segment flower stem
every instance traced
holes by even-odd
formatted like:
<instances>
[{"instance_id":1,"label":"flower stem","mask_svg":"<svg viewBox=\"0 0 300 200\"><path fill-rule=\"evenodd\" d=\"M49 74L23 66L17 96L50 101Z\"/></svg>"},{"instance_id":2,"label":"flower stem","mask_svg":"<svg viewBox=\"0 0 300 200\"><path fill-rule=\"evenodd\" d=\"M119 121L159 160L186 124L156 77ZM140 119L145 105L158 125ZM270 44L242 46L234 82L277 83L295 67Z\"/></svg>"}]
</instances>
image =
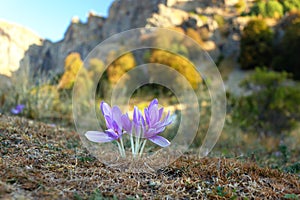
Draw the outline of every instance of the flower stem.
<instances>
[{"instance_id":1,"label":"flower stem","mask_svg":"<svg viewBox=\"0 0 300 200\"><path fill-rule=\"evenodd\" d=\"M135 148L134 157L136 156L138 152L138 147L139 149L138 144L138 138L136 135L135 140L135 146L134 150Z\"/></svg>"},{"instance_id":2,"label":"flower stem","mask_svg":"<svg viewBox=\"0 0 300 200\"><path fill-rule=\"evenodd\" d=\"M133 137L133 133L131 133L130 136L131 145L132 153L133 157L135 155L135 151Z\"/></svg>"},{"instance_id":3,"label":"flower stem","mask_svg":"<svg viewBox=\"0 0 300 200\"><path fill-rule=\"evenodd\" d=\"M142 146L139 153L139 157L141 157L145 146L147 141L147 139L143 139L145 140L143 141Z\"/></svg>"},{"instance_id":4,"label":"flower stem","mask_svg":"<svg viewBox=\"0 0 300 200\"><path fill-rule=\"evenodd\" d=\"M123 141L122 137L120 137L120 140L122 152L123 156L121 157L126 157L126 155Z\"/></svg>"},{"instance_id":5,"label":"flower stem","mask_svg":"<svg viewBox=\"0 0 300 200\"><path fill-rule=\"evenodd\" d=\"M136 136L135 141L136 139L135 144L135 151L134 158L137 154L138 155L139 150L140 146L139 142L140 143L140 131L138 131L139 134L137 135Z\"/></svg>"},{"instance_id":6,"label":"flower stem","mask_svg":"<svg viewBox=\"0 0 300 200\"><path fill-rule=\"evenodd\" d=\"M119 142L117 140L117 143L121 157L123 157L123 154L121 146Z\"/></svg>"}]
</instances>

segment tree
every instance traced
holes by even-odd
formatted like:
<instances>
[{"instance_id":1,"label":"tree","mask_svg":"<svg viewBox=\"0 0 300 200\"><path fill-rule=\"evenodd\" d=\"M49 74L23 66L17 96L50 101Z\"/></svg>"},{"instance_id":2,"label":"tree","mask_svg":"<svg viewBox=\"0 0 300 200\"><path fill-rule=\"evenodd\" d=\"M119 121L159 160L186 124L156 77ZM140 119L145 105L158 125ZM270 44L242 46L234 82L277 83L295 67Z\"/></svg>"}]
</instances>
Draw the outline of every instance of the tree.
<instances>
[{"instance_id":1,"label":"tree","mask_svg":"<svg viewBox=\"0 0 300 200\"><path fill-rule=\"evenodd\" d=\"M300 118L300 87L296 85L295 86L286 84L288 80L288 74L284 72L280 73L257 68L254 74L251 75L241 84L243 88L251 90L251 94L247 96L243 96L239 99L236 111L233 117L236 123L246 130L258 133L262 136L275 135L279 135L285 132L287 133L295 127L296 123Z\"/></svg>"},{"instance_id":2,"label":"tree","mask_svg":"<svg viewBox=\"0 0 300 200\"><path fill-rule=\"evenodd\" d=\"M300 8L300 0L280 0L280 1L284 8L284 11L287 12L295 10L299 10Z\"/></svg>"},{"instance_id":3,"label":"tree","mask_svg":"<svg viewBox=\"0 0 300 200\"><path fill-rule=\"evenodd\" d=\"M99 76L101 75L99 74L104 72L104 63L100 60L96 58L93 58L89 60L89 64L88 71L89 77L93 80L95 79Z\"/></svg>"},{"instance_id":4,"label":"tree","mask_svg":"<svg viewBox=\"0 0 300 200\"><path fill-rule=\"evenodd\" d=\"M274 69L282 71L283 70L292 73L295 79L300 80L300 59L299 55L300 39L300 18L297 18L288 26L281 42L277 49L277 57L275 61L274 59L273 65Z\"/></svg>"},{"instance_id":5,"label":"tree","mask_svg":"<svg viewBox=\"0 0 300 200\"><path fill-rule=\"evenodd\" d=\"M272 17L279 18L283 16L284 12L283 6L277 1L273 0L271 0L267 2L265 7L266 11L267 17Z\"/></svg>"},{"instance_id":6,"label":"tree","mask_svg":"<svg viewBox=\"0 0 300 200\"><path fill-rule=\"evenodd\" d=\"M132 53L126 53L115 60L111 63L107 69L107 73L110 83L114 84L118 82L118 81L126 72L135 67L136 64L135 59ZM108 56L108 60L110 60L115 57L115 52L110 52L110 54Z\"/></svg>"},{"instance_id":7,"label":"tree","mask_svg":"<svg viewBox=\"0 0 300 200\"><path fill-rule=\"evenodd\" d=\"M159 63L171 67L182 74L189 82L194 89L198 89L198 84L202 82L202 80L197 71L194 67L189 61L182 57L172 53L166 51L160 50L153 50L151 54L151 56L149 60L150 63ZM163 78L169 80L170 83L174 81L174 77L173 76L169 76L166 74L157 74L157 76L163 76Z\"/></svg>"},{"instance_id":8,"label":"tree","mask_svg":"<svg viewBox=\"0 0 300 200\"><path fill-rule=\"evenodd\" d=\"M76 78L76 76L81 67L82 67L83 63L81 59L80 54L76 52L73 52L66 57L65 61L65 65L64 67L65 71L59 82L58 87L58 89L70 89L72 88Z\"/></svg>"},{"instance_id":9,"label":"tree","mask_svg":"<svg viewBox=\"0 0 300 200\"><path fill-rule=\"evenodd\" d=\"M271 63L272 49L273 33L271 29L267 26L266 22L262 19L254 19L249 22L246 26L242 34L241 43L240 61L242 69L253 69L259 66L267 66Z\"/></svg>"},{"instance_id":10,"label":"tree","mask_svg":"<svg viewBox=\"0 0 300 200\"><path fill-rule=\"evenodd\" d=\"M266 10L266 6L265 2L259 1L255 3L252 7L250 11L250 14L253 15L265 17L267 16Z\"/></svg>"},{"instance_id":11,"label":"tree","mask_svg":"<svg viewBox=\"0 0 300 200\"><path fill-rule=\"evenodd\" d=\"M284 9L281 3L275 0L270 0L268 1L259 1L254 4L250 11L250 14L258 16L267 17L271 17L280 18L284 13Z\"/></svg>"}]
</instances>

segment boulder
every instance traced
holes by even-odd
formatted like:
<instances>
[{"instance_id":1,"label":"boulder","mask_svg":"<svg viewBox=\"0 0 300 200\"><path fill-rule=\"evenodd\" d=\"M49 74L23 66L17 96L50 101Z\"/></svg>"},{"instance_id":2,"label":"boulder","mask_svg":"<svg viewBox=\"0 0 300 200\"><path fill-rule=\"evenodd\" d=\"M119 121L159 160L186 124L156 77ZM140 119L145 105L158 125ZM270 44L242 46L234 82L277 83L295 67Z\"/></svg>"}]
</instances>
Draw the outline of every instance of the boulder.
<instances>
[{"instance_id":1,"label":"boulder","mask_svg":"<svg viewBox=\"0 0 300 200\"><path fill-rule=\"evenodd\" d=\"M24 57L25 52L28 50L29 46L34 44L37 45L42 45L42 39L38 35L31 31L19 25L1 20L0 23L0 74L8 76L11 76L11 73L15 71L19 68L19 64L20 60Z\"/></svg>"}]
</instances>

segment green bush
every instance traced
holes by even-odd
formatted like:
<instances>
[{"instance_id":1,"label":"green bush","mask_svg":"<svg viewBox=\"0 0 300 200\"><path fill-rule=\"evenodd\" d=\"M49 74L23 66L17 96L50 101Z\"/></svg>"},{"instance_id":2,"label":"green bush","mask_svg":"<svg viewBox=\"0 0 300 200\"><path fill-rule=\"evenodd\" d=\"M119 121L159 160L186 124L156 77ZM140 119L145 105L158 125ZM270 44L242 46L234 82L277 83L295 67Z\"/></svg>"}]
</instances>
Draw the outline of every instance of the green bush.
<instances>
[{"instance_id":1,"label":"green bush","mask_svg":"<svg viewBox=\"0 0 300 200\"><path fill-rule=\"evenodd\" d=\"M55 114L53 110L56 106L60 104L59 99L59 94L56 86L50 84L51 80L46 76L42 74L33 75L33 73L30 73L29 67L25 67L12 74L11 81L12 83L10 89L6 91L5 96L5 101L1 101L3 112L10 113L11 109L17 105L22 104L25 106L23 111L19 115L25 116L29 118L38 119L46 119L53 118Z\"/></svg>"},{"instance_id":2,"label":"green bush","mask_svg":"<svg viewBox=\"0 0 300 200\"><path fill-rule=\"evenodd\" d=\"M0 105L2 110L6 113L10 113L11 109L17 105L21 104L25 106L23 111L19 115L34 119L50 122L68 123L72 121L72 100L71 95L72 89L78 70L81 68L82 62L78 53L72 53L65 59L65 71L59 80L54 80L42 73L36 74L31 72L28 65L14 73L11 78L11 87L6 92L4 97L0 93ZM86 88L90 87L89 76L88 72L86 70L82 70L85 77L78 76L77 82L79 81L82 91L83 96L87 90ZM5 102L1 99L4 98Z\"/></svg>"},{"instance_id":3,"label":"green bush","mask_svg":"<svg viewBox=\"0 0 300 200\"><path fill-rule=\"evenodd\" d=\"M259 1L253 5L250 11L250 15L251 15L260 16L258 15L265 17L267 16L266 10L266 6L265 2Z\"/></svg>"},{"instance_id":4,"label":"green bush","mask_svg":"<svg viewBox=\"0 0 300 200\"><path fill-rule=\"evenodd\" d=\"M272 64L275 70L284 70L293 74L293 77L298 80L300 80L300 58L299 54L300 40L300 18L293 20L293 22L287 28L282 40L279 45L278 45L276 54L276 58Z\"/></svg>"},{"instance_id":5,"label":"green bush","mask_svg":"<svg viewBox=\"0 0 300 200\"><path fill-rule=\"evenodd\" d=\"M251 93L249 95L241 97L238 101L236 110L233 115L234 122L246 131L254 132L258 133L262 136L277 135L287 133L295 127L296 123L300 118L300 85L292 84L288 78L288 74L284 72L281 73L257 68L255 72L246 79L241 85L244 89L248 89Z\"/></svg>"},{"instance_id":6,"label":"green bush","mask_svg":"<svg viewBox=\"0 0 300 200\"><path fill-rule=\"evenodd\" d=\"M272 17L279 18L283 16L284 12L283 6L277 1L273 0L271 0L267 2L265 6L266 12L267 17Z\"/></svg>"},{"instance_id":7,"label":"green bush","mask_svg":"<svg viewBox=\"0 0 300 200\"><path fill-rule=\"evenodd\" d=\"M284 8L284 11L287 12L294 10L299 10L300 8L300 0L280 0L280 1Z\"/></svg>"},{"instance_id":8,"label":"green bush","mask_svg":"<svg viewBox=\"0 0 300 200\"><path fill-rule=\"evenodd\" d=\"M265 17L271 17L278 18L282 17L284 13L284 9L282 4L279 2L275 0L270 0L266 2L264 1L260 1L256 2L252 8L251 7L250 14L253 15Z\"/></svg>"},{"instance_id":9,"label":"green bush","mask_svg":"<svg viewBox=\"0 0 300 200\"><path fill-rule=\"evenodd\" d=\"M241 43L240 61L242 69L253 69L258 66L267 66L271 63L272 49L273 33L271 29L267 25L265 21L261 19L254 19L249 22L245 28L242 34Z\"/></svg>"}]
</instances>

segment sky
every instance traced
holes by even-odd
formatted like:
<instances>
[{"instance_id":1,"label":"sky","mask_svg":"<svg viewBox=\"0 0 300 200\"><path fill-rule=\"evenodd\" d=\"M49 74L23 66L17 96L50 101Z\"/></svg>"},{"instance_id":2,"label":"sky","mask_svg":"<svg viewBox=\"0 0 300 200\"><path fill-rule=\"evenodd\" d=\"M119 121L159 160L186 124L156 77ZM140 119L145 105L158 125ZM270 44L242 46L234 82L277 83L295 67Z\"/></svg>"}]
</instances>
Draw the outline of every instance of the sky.
<instances>
[{"instance_id":1,"label":"sky","mask_svg":"<svg viewBox=\"0 0 300 200\"><path fill-rule=\"evenodd\" d=\"M92 11L99 15L104 16L108 15L109 8L113 0L0 0L0 20L3 20L16 23L28 28L44 39L48 39L54 42L62 39L65 32L71 21L72 17L78 16L82 22L87 22L87 17L89 12Z\"/></svg>"}]
</instances>

